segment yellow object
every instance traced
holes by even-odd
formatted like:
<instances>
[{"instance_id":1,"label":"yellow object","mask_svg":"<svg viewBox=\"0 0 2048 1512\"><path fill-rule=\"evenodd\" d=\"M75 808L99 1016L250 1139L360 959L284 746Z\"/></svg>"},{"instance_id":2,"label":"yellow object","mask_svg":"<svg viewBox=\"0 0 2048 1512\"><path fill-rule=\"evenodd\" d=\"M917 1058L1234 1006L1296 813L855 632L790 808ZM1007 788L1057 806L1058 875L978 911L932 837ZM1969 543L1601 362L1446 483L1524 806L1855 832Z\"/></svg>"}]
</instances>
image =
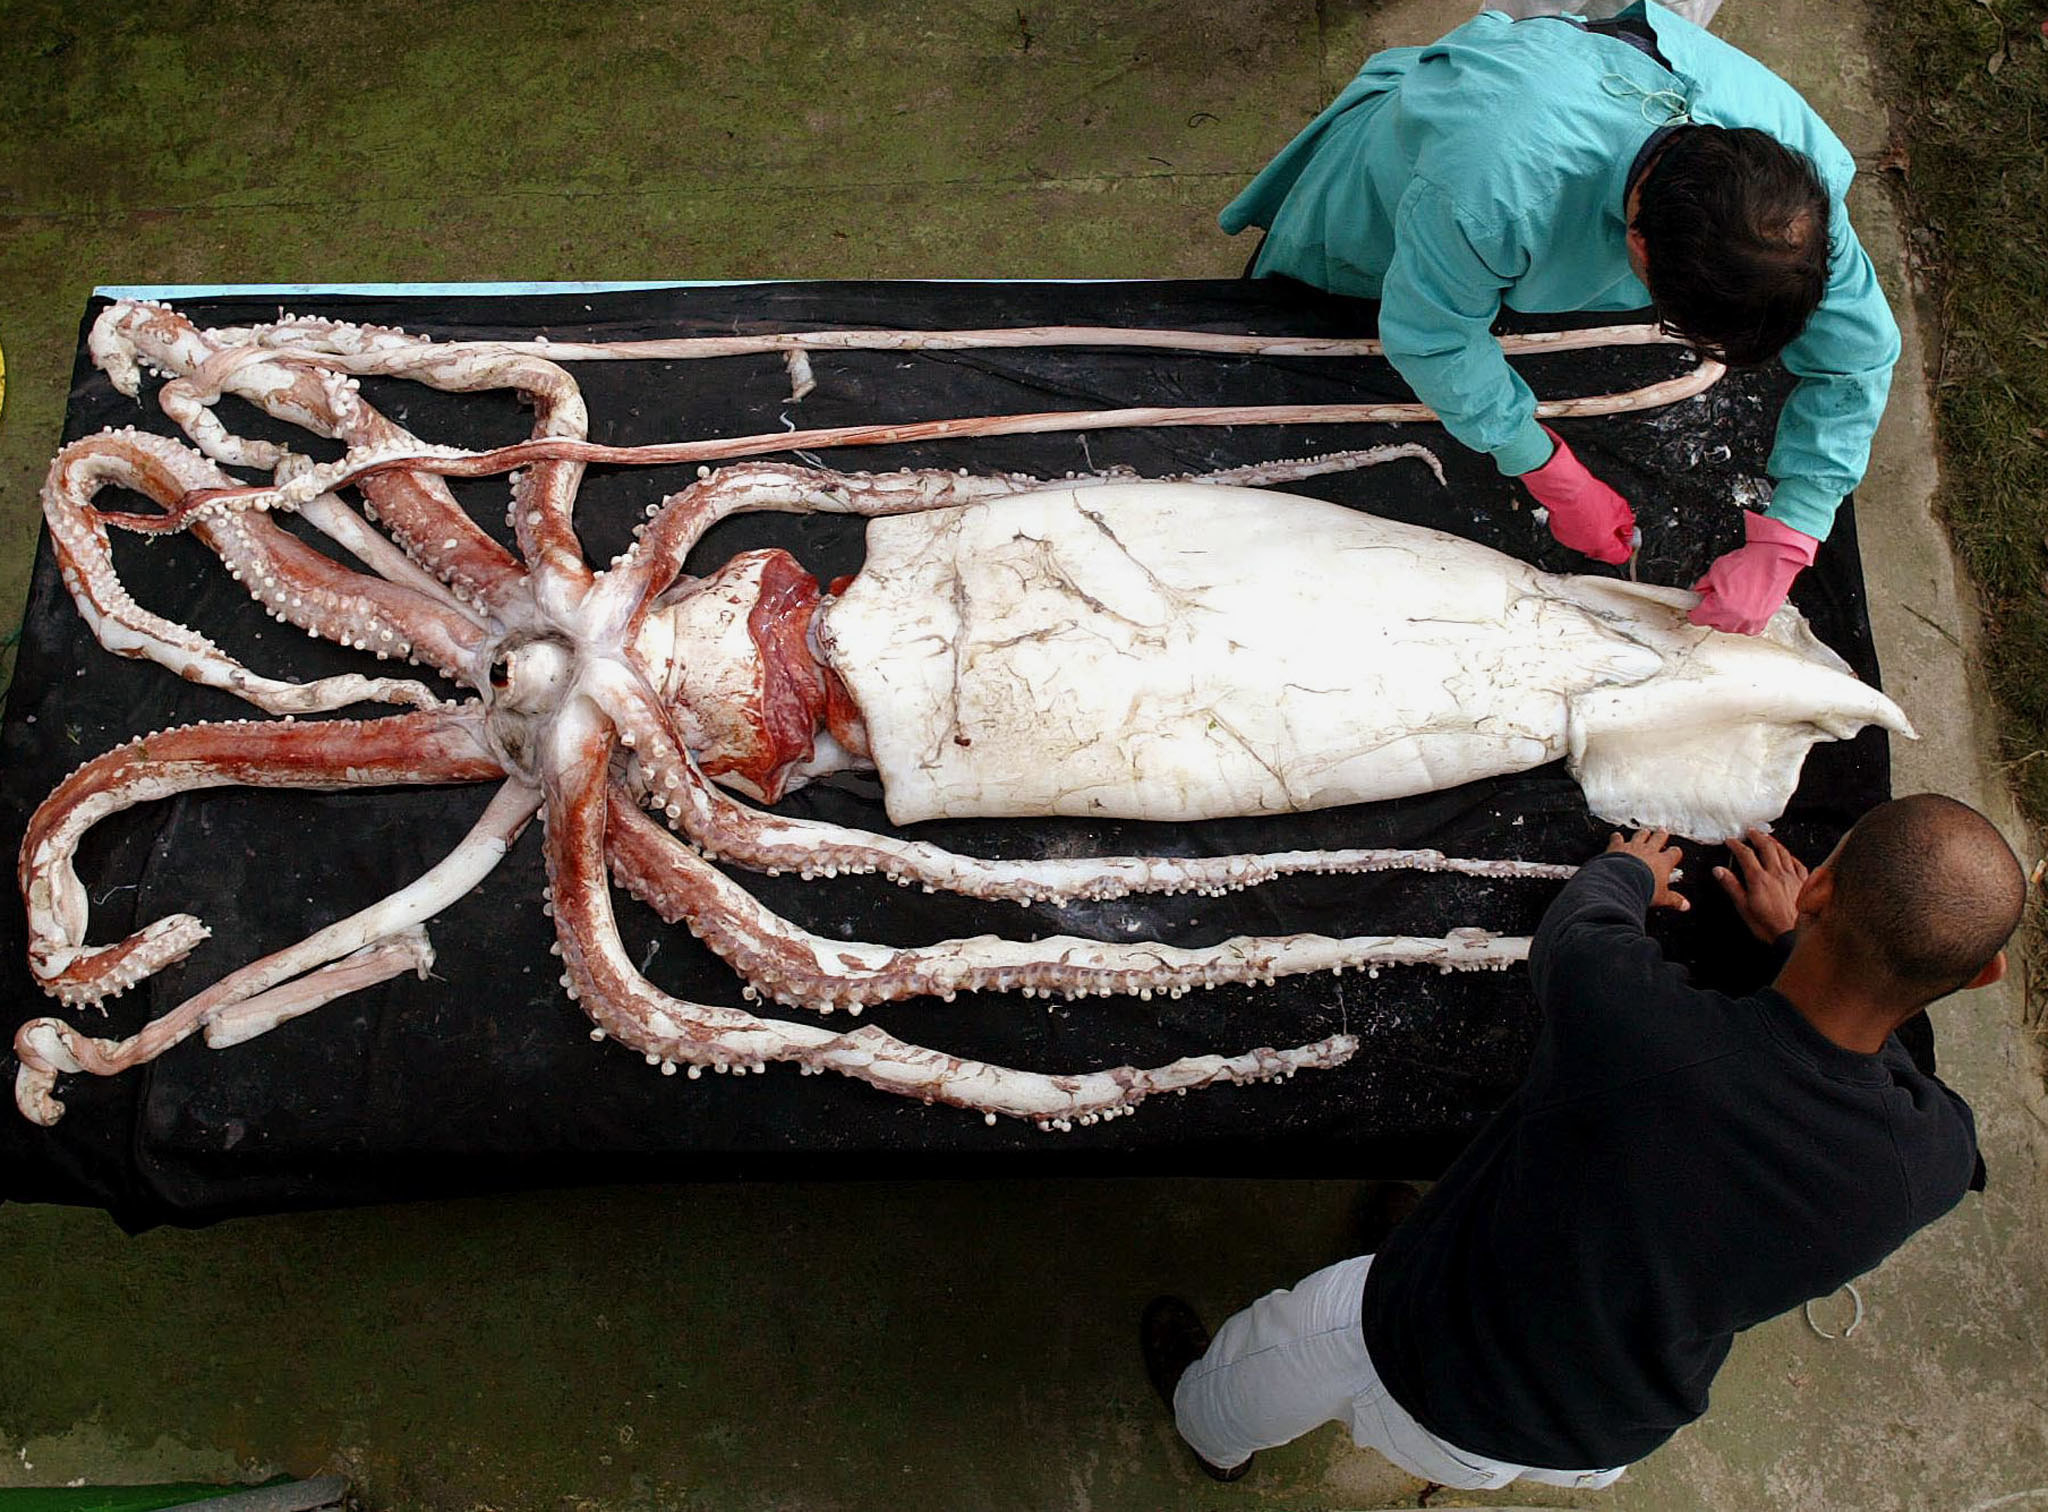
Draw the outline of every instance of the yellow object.
<instances>
[{"instance_id":1,"label":"yellow object","mask_svg":"<svg viewBox=\"0 0 2048 1512\"><path fill-rule=\"evenodd\" d=\"M4 411L5 391L5 371L4 352L0 352L0 411Z\"/></svg>"}]
</instances>

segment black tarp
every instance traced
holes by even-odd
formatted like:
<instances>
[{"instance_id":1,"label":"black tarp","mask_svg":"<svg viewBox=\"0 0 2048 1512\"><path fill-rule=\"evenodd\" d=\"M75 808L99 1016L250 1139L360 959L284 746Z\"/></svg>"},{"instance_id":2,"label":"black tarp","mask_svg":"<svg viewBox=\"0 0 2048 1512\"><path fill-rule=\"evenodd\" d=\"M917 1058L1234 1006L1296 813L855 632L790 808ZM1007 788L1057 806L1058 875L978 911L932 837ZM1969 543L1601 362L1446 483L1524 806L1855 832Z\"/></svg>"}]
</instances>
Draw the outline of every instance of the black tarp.
<instances>
[{"instance_id":1,"label":"black tarp","mask_svg":"<svg viewBox=\"0 0 2048 1512\"><path fill-rule=\"evenodd\" d=\"M975 1057L1055 1072L1300 1043L1348 1028L1364 1046L1342 1070L1150 1101L1137 1116L1061 1135L895 1098L835 1076L662 1077L617 1045L592 1043L550 956L536 831L483 886L431 922L436 973L356 994L226 1053L191 1039L148 1068L111 1080L63 1078L69 1115L50 1131L0 1113L1 1196L100 1204L127 1225L585 1179L1066 1174L1430 1176L1514 1087L1536 1030L1525 975L1395 970L1153 1000L1038 1001L988 996L870 1010L895 1035ZM174 910L197 913L215 932L189 959L97 1012L67 1015L98 1034L125 1034L226 972L404 884L443 856L488 800L490 786L317 795L221 789L133 810L98 826L82 853L100 943ZM596 441L632 443L890 420L1147 404L1370 402L1409 397L1381 361L1240 358L1094 349L813 355L818 389L796 405L778 359L577 364ZM1372 308L1268 281L1083 283L791 283L509 297L293 299L290 309L452 337L614 338L808 328L1097 324L1369 336ZM1232 933L1532 930L1556 884L1390 875L1287 880L1220 899L1168 898L1028 909L904 891L875 878L745 880L768 904L820 933L904 943L985 931L1213 940ZM1555 571L1587 565L1551 542L1490 463L1422 426L1138 429L838 451L819 460L843 468L938 466L1059 474L1122 463L1153 477L1411 439L1437 451L1448 487L1413 462L1318 478L1296 490L1475 538ZM1202 852L1366 845L1433 845L1456 854L1581 861L1606 839L1560 765L1409 800L1284 818L1181 826L1064 821L929 824L920 837L982 853ZM1561 423L1578 454L1635 501L1645 534L1642 579L1683 585L1740 538L1740 508L1757 494L1787 376L1775 370L1732 375L1703 397L1661 412ZM14 851L30 811L71 768L137 733L251 711L150 663L118 660L95 645L58 580L46 542L40 551L0 747L0 843ZM303 678L380 665L270 621L194 539L121 537L116 560L139 602L201 629L259 672ZM1812 860L1889 788L1885 739L1872 732L1814 750L1779 833ZM474 448L523 436L530 418L510 393L458 396L368 379L365 394L423 438ZM1876 676L1848 507L1793 599L1862 676ZM756 544L782 543L825 578L859 565L860 521L756 515L721 524L691 559L695 570ZM738 982L688 936L620 896L624 935L651 978L679 996L739 1006ZM596 467L582 486L578 522L594 563L619 552L645 504L682 485L695 470ZM1673 348L1615 348L1525 360L1520 367L1544 396L1617 391L1684 370ZM1743 986L1754 959L1694 853L1696 911L1656 923L1671 951L1709 979ZM171 433L152 399L118 395L80 347L65 439L124 423ZM52 1009L26 975L19 901L0 909L0 998L7 1027ZM789 811L885 828L873 791L857 782L800 791ZM275 301L235 296L184 305L204 327L276 319ZM503 479L455 484L474 517L504 536ZM333 448L224 400L229 425L331 456Z\"/></svg>"}]
</instances>

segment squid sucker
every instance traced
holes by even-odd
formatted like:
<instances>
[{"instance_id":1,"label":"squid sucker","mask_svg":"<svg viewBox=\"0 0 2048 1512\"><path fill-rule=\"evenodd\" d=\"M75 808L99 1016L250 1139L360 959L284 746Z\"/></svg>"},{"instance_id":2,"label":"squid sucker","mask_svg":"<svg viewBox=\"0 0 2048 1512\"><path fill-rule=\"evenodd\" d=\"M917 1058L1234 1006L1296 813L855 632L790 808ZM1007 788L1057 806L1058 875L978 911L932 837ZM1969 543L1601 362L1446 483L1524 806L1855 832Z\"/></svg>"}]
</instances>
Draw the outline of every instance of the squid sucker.
<instances>
[{"instance_id":1,"label":"squid sucker","mask_svg":"<svg viewBox=\"0 0 2048 1512\"><path fill-rule=\"evenodd\" d=\"M173 913L112 944L88 944L88 898L74 859L94 823L137 804L225 784L317 790L497 782L496 796L443 860L381 900L233 972L119 1040L39 1017L15 1035L17 1105L34 1122L57 1121L59 1075L124 1072L200 1031L215 1049L237 1044L343 995L433 963L426 923L485 878L538 816L563 990L589 1014L592 1038L620 1041L665 1073L834 1072L900 1095L1061 1129L1129 1114L1149 1096L1339 1065L1359 1049L1354 1035L1065 1074L984 1064L839 1019L875 1004L972 992L1144 999L1315 972L1504 969L1525 958L1529 940L1468 926L1440 936L1277 934L1185 947L1149 940L961 938L908 946L823 938L770 911L728 873L880 873L906 886L1029 903L1236 890L1285 875L1410 869L1534 881L1570 875L1565 864L1401 849L998 860L773 811L783 794L839 771L876 774L891 823L1058 815L1179 822L1313 810L1430 792L1563 759L1596 816L1717 841L1781 813L1810 747L1874 724L1910 737L1906 716L1819 642L1789 606L1753 639L1690 626L1686 591L1544 572L1472 541L1260 486L1427 452L1413 445L1168 481L923 471L844 473L789 462L736 462L647 507L633 545L601 571L586 561L572 515L586 464L736 455L727 441L630 450L592 445L581 391L557 357L599 361L607 349L449 342L313 319L208 331L163 304L118 302L94 326L93 357L130 394L147 368L167 375L157 399L190 440L112 430L64 448L42 495L63 582L102 645L239 697L270 718L188 725L128 742L80 766L35 811L18 859L35 979L67 1008L93 1006L191 953L207 926ZM394 665L302 683L262 676L195 631L137 606L115 572L108 527L196 535L274 618ZM516 388L536 411L532 437L494 453L423 442L364 400L357 378L372 374L458 391ZM869 516L861 571L823 585L782 549L749 550L702 577L683 571L690 549L723 517L761 510ZM670 996L635 967L612 912L615 885L686 928L744 980L744 994L816 1017L790 1020ZM326 463L228 430L213 408L227 394L345 449ZM465 513L444 479L509 473L509 548ZM1063 338L1053 331L861 334L902 344ZM343 564L272 520L288 509L369 570ZM1085 416L998 416L1011 430L1126 423ZM153 510L101 508L107 488L143 495ZM760 437L755 456L808 443ZM252 486L224 466L267 470Z\"/></svg>"}]
</instances>

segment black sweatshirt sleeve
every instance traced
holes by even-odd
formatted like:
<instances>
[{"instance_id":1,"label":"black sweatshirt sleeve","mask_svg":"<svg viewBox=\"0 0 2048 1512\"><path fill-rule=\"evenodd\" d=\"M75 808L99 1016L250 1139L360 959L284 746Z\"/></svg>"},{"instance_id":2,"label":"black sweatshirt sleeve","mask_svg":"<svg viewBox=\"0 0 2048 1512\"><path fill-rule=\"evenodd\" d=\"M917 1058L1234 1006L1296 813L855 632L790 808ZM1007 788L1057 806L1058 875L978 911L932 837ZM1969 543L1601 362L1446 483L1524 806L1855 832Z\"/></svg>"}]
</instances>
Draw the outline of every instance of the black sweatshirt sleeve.
<instances>
[{"instance_id":1,"label":"black sweatshirt sleeve","mask_svg":"<svg viewBox=\"0 0 2048 1512\"><path fill-rule=\"evenodd\" d=\"M1684 970L1666 961L1660 947L1644 931L1644 921L1654 890L1654 875L1640 858L1609 852L1588 862L1565 886L1546 913L1531 947L1531 978L1560 1060L1576 1067L1575 1076L1599 1079L1604 1069L1632 1075L1663 1060L1662 1049L1696 1054L1698 1021L1691 1017L1706 996L1691 986Z\"/></svg>"}]
</instances>

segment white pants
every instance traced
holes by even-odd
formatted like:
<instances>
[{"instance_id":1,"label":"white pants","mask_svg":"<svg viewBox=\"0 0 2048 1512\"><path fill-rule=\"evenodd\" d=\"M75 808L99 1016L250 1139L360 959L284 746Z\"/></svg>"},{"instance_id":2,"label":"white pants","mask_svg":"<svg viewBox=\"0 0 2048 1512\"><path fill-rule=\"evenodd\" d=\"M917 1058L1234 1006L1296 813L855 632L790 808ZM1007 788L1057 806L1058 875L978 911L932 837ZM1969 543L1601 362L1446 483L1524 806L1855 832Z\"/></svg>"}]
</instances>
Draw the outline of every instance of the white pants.
<instances>
[{"instance_id":1,"label":"white pants","mask_svg":"<svg viewBox=\"0 0 2048 1512\"><path fill-rule=\"evenodd\" d=\"M1633 0L1483 0L1478 8L1502 11L1517 21L1543 15L1576 14L1591 20L1607 20L1624 9ZM1661 0L1665 7L1703 29L1709 25L1722 0Z\"/></svg>"},{"instance_id":2,"label":"white pants","mask_svg":"<svg viewBox=\"0 0 2048 1512\"><path fill-rule=\"evenodd\" d=\"M1585 1489L1610 1486L1627 1467L1581 1471L1535 1468L1493 1460L1452 1445L1423 1427L1386 1390L1364 1344L1360 1324L1363 1287L1373 1257L1368 1254L1314 1272L1290 1290L1275 1290L1224 1322L1203 1357L1186 1369L1173 1398L1177 1428L1201 1457L1224 1469L1241 1463L1257 1450L1285 1443L1331 1420L1347 1423L1355 1444L1377 1451L1402 1470L1425 1480L1460 1489L1496 1489L1516 1480Z\"/></svg>"}]
</instances>

